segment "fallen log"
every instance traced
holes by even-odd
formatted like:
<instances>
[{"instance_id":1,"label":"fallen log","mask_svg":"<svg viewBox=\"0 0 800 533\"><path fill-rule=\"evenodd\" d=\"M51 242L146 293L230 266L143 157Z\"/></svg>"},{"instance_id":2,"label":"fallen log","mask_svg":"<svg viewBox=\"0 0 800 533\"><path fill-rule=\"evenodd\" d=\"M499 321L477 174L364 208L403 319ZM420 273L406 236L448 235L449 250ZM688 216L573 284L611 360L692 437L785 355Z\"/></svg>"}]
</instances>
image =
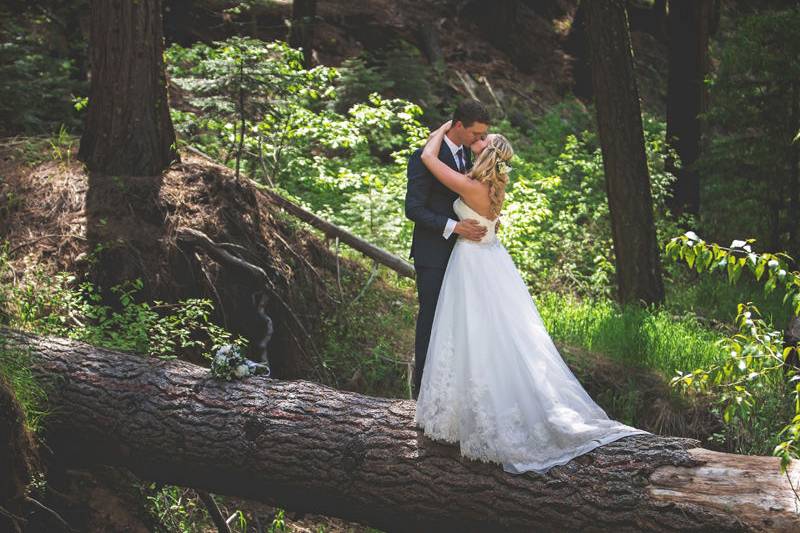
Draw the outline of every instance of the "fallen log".
<instances>
[{"instance_id":1,"label":"fallen log","mask_svg":"<svg viewBox=\"0 0 800 533\"><path fill-rule=\"evenodd\" d=\"M274 203L287 212L320 230L327 236L331 238L336 238L363 254L395 271L399 274L413 279L416 275L413 265L401 258L380 248L340 227L321 218L282 196L263 184L243 177L267 196ZM208 155L193 147L189 146L185 148L192 153L201 157L216 165L223 166Z\"/></svg>"},{"instance_id":2,"label":"fallen log","mask_svg":"<svg viewBox=\"0 0 800 533\"><path fill-rule=\"evenodd\" d=\"M0 329L0 349L28 349L36 375L48 390L51 413L46 420L48 441L57 452L77 461L126 466L141 478L259 500L293 510L320 513L366 523L387 531L608 531L800 531L800 518L795 509L795 497L786 476L779 473L777 458L732 455L701 449L696 440L646 435L623 438L551 470L547 475L510 475L497 465L462 458L456 446L431 441L413 426L414 400L377 398L341 391L307 381L281 381L258 377L226 383L213 379L207 369L181 361L164 361L89 346L78 342ZM792 466L788 473L796 485L800 479L800 468Z\"/></svg>"}]
</instances>

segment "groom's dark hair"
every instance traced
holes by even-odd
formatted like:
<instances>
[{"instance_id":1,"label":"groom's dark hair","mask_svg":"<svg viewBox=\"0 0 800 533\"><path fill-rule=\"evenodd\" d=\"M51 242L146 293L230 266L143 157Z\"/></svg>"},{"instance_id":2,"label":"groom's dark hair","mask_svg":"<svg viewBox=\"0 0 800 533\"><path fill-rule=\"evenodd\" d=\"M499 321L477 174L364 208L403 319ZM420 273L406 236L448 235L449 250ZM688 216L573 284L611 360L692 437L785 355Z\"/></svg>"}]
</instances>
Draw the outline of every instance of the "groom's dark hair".
<instances>
[{"instance_id":1,"label":"groom's dark hair","mask_svg":"<svg viewBox=\"0 0 800 533\"><path fill-rule=\"evenodd\" d=\"M478 122L486 124L490 124L490 117L488 109L480 101L473 99L465 99L460 102L454 111L452 120L453 124L459 121L466 127L470 127L473 123Z\"/></svg>"}]
</instances>

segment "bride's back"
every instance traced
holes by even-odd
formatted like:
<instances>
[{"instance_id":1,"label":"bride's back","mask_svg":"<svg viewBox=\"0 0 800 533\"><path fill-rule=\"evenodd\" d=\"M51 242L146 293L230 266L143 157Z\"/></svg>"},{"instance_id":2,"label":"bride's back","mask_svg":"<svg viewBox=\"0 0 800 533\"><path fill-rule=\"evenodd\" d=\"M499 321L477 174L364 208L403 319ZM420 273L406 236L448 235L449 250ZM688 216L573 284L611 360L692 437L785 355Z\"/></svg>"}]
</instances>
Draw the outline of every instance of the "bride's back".
<instances>
[{"instance_id":1,"label":"bride's back","mask_svg":"<svg viewBox=\"0 0 800 533\"><path fill-rule=\"evenodd\" d=\"M497 213L493 211L489 185L481 181L480 188L463 195L463 201L470 207L472 211L489 220L495 220L499 215L499 209Z\"/></svg>"}]
</instances>

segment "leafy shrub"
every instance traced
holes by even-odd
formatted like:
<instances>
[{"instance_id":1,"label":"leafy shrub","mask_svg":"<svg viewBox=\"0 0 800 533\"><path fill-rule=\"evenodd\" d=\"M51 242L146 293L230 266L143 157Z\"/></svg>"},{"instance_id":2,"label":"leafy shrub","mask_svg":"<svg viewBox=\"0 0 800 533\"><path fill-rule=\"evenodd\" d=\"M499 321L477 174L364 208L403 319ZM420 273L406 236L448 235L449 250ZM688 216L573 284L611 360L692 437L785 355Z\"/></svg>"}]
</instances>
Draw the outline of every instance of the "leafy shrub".
<instances>
[{"instance_id":1,"label":"leafy shrub","mask_svg":"<svg viewBox=\"0 0 800 533\"><path fill-rule=\"evenodd\" d=\"M406 101L370 95L368 101L355 104L344 114L335 111L336 90L333 81L339 76L335 69L325 67L303 70L300 53L281 43L264 43L236 38L210 46L198 44L188 50L173 45L168 52L169 70L176 82L188 92L191 103L204 111L201 115L189 111L173 112L173 119L185 142L197 143L210 154L228 162L239 144L243 145L243 165L249 176L273 187L322 216L396 252L406 251L411 228L403 216L402 204L405 192L405 162L411 151L428 134L418 121L422 109ZM244 113L237 112L236 96L242 91L245 95ZM247 66L245 79L236 75L239 62ZM242 142L241 131L247 132Z\"/></svg>"},{"instance_id":2,"label":"leafy shrub","mask_svg":"<svg viewBox=\"0 0 800 533\"><path fill-rule=\"evenodd\" d=\"M62 272L52 276L38 267L30 268L23 279L15 279L10 273L10 267L4 255L0 255L0 322L10 327L45 335L53 335L82 341L98 346L147 354L164 359L173 359L182 353L199 352L210 357L210 353L225 344L233 343L242 344L242 339L232 339L231 334L210 321L212 302L201 299L187 299L176 304L137 302L136 297L142 286L141 280L133 280L111 289L118 299L118 310L102 302L100 294L90 282L78 283L74 275Z\"/></svg>"},{"instance_id":3,"label":"leafy shrub","mask_svg":"<svg viewBox=\"0 0 800 533\"><path fill-rule=\"evenodd\" d=\"M792 348L784 346L782 334L761 318L757 307L748 302L738 304L736 323L738 332L720 342L720 357L718 363L686 373L680 372L673 380L674 385L716 395L723 418L736 441L737 451L762 453L764 443L773 445L773 453L781 457L782 468L786 467L791 459L798 457L800 438L800 374L786 362ZM764 291L768 293L780 288L784 293L783 303L789 303L795 314L800 314L800 272L790 271L788 265L793 259L784 253L755 253L751 245L754 239L733 241L729 247L706 242L691 231L669 241L665 248L667 255L675 260L684 262L699 273L723 271L730 283L735 283L745 271L763 284ZM795 397L792 403L785 401L788 395Z\"/></svg>"},{"instance_id":4,"label":"leafy shrub","mask_svg":"<svg viewBox=\"0 0 800 533\"><path fill-rule=\"evenodd\" d=\"M440 94L444 87L442 72L429 65L417 48L402 39L382 49L366 52L356 57L345 60L339 70L340 74L336 84L337 88L336 110L343 114L354 105L368 99L371 94L376 93L386 98L398 98L414 103L424 110L425 121L429 124L437 124L445 121L451 110L440 110L443 98Z\"/></svg>"}]
</instances>

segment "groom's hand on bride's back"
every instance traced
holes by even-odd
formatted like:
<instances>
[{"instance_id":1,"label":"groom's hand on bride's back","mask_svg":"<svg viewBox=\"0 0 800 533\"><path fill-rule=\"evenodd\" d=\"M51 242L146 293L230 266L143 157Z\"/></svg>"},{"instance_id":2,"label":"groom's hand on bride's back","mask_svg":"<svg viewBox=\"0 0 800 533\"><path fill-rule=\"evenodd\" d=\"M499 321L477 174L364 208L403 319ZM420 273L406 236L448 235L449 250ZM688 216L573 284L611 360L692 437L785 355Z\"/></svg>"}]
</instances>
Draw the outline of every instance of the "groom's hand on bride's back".
<instances>
[{"instance_id":1,"label":"groom's hand on bride's back","mask_svg":"<svg viewBox=\"0 0 800 533\"><path fill-rule=\"evenodd\" d=\"M484 237L487 231L485 227L481 225L474 219L465 219L458 222L454 229L454 233L471 240L478 241Z\"/></svg>"}]
</instances>

